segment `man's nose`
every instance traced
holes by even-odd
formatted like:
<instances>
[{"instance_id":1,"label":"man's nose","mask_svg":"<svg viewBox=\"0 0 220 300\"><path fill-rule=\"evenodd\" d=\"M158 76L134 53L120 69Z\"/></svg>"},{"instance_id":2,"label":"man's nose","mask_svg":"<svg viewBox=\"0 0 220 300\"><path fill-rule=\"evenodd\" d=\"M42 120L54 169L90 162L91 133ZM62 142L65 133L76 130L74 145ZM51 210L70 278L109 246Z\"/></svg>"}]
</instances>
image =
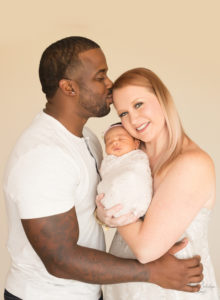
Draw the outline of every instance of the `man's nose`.
<instances>
[{"instance_id":1,"label":"man's nose","mask_svg":"<svg viewBox=\"0 0 220 300\"><path fill-rule=\"evenodd\" d=\"M110 89L112 88L113 84L113 82L108 78L110 77L106 76L106 81L105 79L106 84L105 82L107 88Z\"/></svg>"}]
</instances>

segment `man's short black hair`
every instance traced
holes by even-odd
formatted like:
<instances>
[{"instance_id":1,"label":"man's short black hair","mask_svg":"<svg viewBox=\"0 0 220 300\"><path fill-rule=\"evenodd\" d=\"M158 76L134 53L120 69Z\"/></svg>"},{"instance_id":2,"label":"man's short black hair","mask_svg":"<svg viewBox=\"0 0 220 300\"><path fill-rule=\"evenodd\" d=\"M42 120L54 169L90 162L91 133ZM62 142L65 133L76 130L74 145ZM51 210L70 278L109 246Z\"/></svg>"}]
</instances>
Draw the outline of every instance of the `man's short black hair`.
<instances>
[{"instance_id":1,"label":"man's short black hair","mask_svg":"<svg viewBox=\"0 0 220 300\"><path fill-rule=\"evenodd\" d=\"M59 81L66 76L66 73L69 69L74 72L80 64L79 53L92 49L101 47L98 44L91 40L87 38L78 36L72 36L60 40L50 45L43 53L40 62L39 70L39 74L42 90L46 95L48 99L53 97L59 85Z\"/></svg>"}]
</instances>

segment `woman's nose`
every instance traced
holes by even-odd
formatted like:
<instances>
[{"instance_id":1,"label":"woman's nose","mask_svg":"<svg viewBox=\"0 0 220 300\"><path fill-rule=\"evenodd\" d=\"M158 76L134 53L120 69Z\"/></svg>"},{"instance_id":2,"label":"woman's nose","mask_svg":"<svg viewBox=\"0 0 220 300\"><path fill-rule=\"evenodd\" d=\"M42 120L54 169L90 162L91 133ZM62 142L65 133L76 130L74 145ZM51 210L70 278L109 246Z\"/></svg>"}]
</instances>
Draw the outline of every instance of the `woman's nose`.
<instances>
[{"instance_id":1,"label":"woman's nose","mask_svg":"<svg viewBox=\"0 0 220 300\"><path fill-rule=\"evenodd\" d=\"M136 126L138 126L138 114L134 112L132 112L131 114L130 112L129 118L130 124L135 127Z\"/></svg>"}]
</instances>

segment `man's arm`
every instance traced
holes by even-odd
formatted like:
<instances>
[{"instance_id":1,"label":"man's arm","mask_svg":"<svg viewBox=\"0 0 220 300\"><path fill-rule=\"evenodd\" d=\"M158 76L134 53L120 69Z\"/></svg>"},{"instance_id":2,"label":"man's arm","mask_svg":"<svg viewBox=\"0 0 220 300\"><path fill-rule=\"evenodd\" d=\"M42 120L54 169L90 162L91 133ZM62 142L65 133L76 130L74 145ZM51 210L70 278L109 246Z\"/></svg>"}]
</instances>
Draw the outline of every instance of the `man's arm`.
<instances>
[{"instance_id":1,"label":"man's arm","mask_svg":"<svg viewBox=\"0 0 220 300\"><path fill-rule=\"evenodd\" d=\"M21 219L26 234L32 246L41 259L49 273L57 277L68 279L73 279L85 282L97 284L105 284L138 281L155 283L165 288L176 289L185 291L194 292L199 290L199 285L193 286L188 286L189 283L199 283L202 279L202 267L200 263L200 258L196 257L188 260L177 260L175 257L168 253L156 261L146 264L141 264L136 260L119 258L101 251L84 247L77 245L79 230L75 207L67 212L48 217L32 219Z\"/></svg>"}]
</instances>

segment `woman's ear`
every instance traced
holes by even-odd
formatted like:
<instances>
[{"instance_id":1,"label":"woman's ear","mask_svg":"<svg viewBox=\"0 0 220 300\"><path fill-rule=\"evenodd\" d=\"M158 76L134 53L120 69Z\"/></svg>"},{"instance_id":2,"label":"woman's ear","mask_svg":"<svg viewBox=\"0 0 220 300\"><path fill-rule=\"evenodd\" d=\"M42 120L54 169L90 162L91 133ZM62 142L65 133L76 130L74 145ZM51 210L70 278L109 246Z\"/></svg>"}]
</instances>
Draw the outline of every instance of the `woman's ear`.
<instances>
[{"instance_id":1,"label":"woman's ear","mask_svg":"<svg viewBox=\"0 0 220 300\"><path fill-rule=\"evenodd\" d=\"M74 96L78 95L78 84L73 80L65 79L61 79L59 82L59 87L64 94L68 96Z\"/></svg>"}]
</instances>

